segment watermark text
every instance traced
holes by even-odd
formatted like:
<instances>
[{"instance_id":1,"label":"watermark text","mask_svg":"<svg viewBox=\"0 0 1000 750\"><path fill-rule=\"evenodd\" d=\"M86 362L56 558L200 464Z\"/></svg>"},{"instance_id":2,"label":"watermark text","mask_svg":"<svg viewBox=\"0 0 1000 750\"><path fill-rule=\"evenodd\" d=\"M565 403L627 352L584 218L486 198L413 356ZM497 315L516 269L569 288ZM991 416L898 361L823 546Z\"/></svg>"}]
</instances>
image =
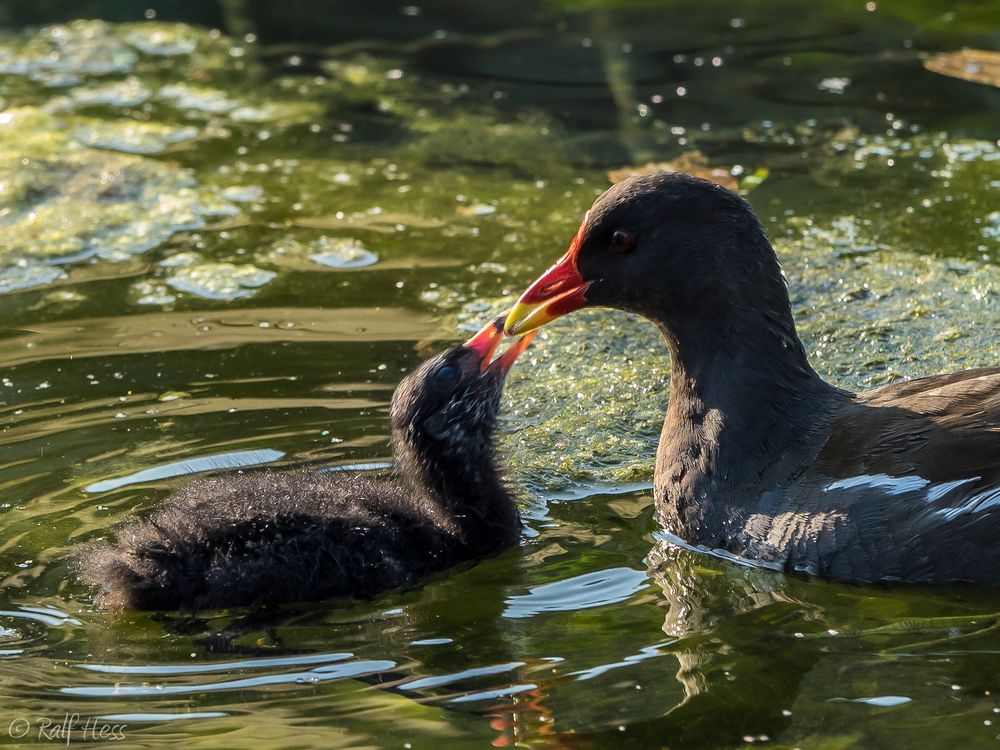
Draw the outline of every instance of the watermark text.
<instances>
[{"instance_id":1,"label":"watermark text","mask_svg":"<svg viewBox=\"0 0 1000 750\"><path fill-rule=\"evenodd\" d=\"M86 742L105 741L113 742L125 739L126 723L116 723L95 717L82 718L78 713L67 713L58 718L39 716L40 717L18 716L11 720L7 726L8 736L14 739L28 739L40 742L58 742L68 746L74 741Z\"/></svg>"}]
</instances>

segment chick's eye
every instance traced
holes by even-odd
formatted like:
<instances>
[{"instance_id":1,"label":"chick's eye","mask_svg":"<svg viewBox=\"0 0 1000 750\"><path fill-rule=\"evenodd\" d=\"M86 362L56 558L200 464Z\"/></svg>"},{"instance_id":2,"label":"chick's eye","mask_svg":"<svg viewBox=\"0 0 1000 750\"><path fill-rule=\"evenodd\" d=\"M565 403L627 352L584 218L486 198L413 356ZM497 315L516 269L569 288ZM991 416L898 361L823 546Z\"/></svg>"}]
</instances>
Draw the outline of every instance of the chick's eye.
<instances>
[{"instance_id":1,"label":"chick's eye","mask_svg":"<svg viewBox=\"0 0 1000 750\"><path fill-rule=\"evenodd\" d=\"M610 242L610 246L613 251L620 253L628 252L633 249L635 242L635 236L630 232L620 229L615 231L611 236Z\"/></svg>"},{"instance_id":2,"label":"chick's eye","mask_svg":"<svg viewBox=\"0 0 1000 750\"><path fill-rule=\"evenodd\" d=\"M438 368L434 374L435 379L439 384L447 386L454 385L458 378L458 369L449 365L445 365Z\"/></svg>"}]
</instances>

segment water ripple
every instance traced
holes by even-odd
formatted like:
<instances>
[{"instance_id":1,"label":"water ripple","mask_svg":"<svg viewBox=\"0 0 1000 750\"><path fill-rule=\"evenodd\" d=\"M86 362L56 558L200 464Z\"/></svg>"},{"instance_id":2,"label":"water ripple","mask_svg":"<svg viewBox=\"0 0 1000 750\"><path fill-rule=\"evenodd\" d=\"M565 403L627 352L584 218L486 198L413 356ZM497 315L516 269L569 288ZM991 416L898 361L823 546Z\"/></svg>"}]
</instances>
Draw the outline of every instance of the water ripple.
<instances>
[{"instance_id":1,"label":"water ripple","mask_svg":"<svg viewBox=\"0 0 1000 750\"><path fill-rule=\"evenodd\" d=\"M604 606L624 601L645 588L648 580L646 572L623 567L591 572L532 588L528 594L508 597L504 617L512 619L529 618L544 612L566 612Z\"/></svg>"},{"instance_id":2,"label":"water ripple","mask_svg":"<svg viewBox=\"0 0 1000 750\"><path fill-rule=\"evenodd\" d=\"M396 662L388 660L360 660L341 665L330 665L303 672L269 675L197 685L118 685L109 687L99 686L75 686L60 688L59 692L67 695L108 698L198 694L203 693L261 688L273 685L296 684L309 684L333 680L358 677L391 670L397 666Z\"/></svg>"},{"instance_id":3,"label":"water ripple","mask_svg":"<svg viewBox=\"0 0 1000 750\"><path fill-rule=\"evenodd\" d=\"M159 675L183 675L247 669L259 669L284 666L302 666L310 664L325 664L343 661L352 658L353 654L344 652L284 657L268 657L227 662L174 665L137 665L77 664L78 668L94 672L110 674Z\"/></svg>"},{"instance_id":4,"label":"water ripple","mask_svg":"<svg viewBox=\"0 0 1000 750\"><path fill-rule=\"evenodd\" d=\"M84 492L95 493L108 491L135 484L150 482L173 477L202 472L240 468L277 461L286 456L284 452L271 449L260 449L216 454L164 464L120 477L96 482L84 487Z\"/></svg>"}]
</instances>

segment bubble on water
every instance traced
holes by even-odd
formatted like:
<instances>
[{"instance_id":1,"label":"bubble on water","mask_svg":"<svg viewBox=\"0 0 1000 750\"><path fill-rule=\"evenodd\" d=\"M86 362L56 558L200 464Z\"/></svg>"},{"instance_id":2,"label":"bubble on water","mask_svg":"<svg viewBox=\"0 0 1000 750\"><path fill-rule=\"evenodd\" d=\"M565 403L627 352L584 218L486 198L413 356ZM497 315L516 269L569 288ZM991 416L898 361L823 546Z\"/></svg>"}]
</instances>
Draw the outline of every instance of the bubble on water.
<instances>
[{"instance_id":1,"label":"bubble on water","mask_svg":"<svg viewBox=\"0 0 1000 750\"><path fill-rule=\"evenodd\" d=\"M153 122L93 120L78 126L74 132L74 139L88 146L134 154L156 154L164 151L171 146L197 137L200 131L190 126L172 126Z\"/></svg>"},{"instance_id":2,"label":"bubble on water","mask_svg":"<svg viewBox=\"0 0 1000 750\"><path fill-rule=\"evenodd\" d=\"M258 290L275 278L276 272L259 269L252 265L236 265L229 263L208 262L195 265L181 266L165 282L174 289L210 300L229 301L248 298L254 296Z\"/></svg>"},{"instance_id":3,"label":"bubble on water","mask_svg":"<svg viewBox=\"0 0 1000 750\"><path fill-rule=\"evenodd\" d=\"M843 94L851 83L850 79L846 77L829 77L822 80L816 85L819 90L834 94Z\"/></svg>"},{"instance_id":4,"label":"bubble on water","mask_svg":"<svg viewBox=\"0 0 1000 750\"><path fill-rule=\"evenodd\" d=\"M160 260L158 264L161 268L177 268L191 266L202 262L202 256L194 252L183 252L175 252Z\"/></svg>"},{"instance_id":5,"label":"bubble on water","mask_svg":"<svg viewBox=\"0 0 1000 750\"><path fill-rule=\"evenodd\" d=\"M186 27L179 24L155 24L146 23L134 25L124 36L126 42L145 54L159 56L170 56L189 55L195 51L198 46L198 36L191 27Z\"/></svg>"},{"instance_id":6,"label":"bubble on water","mask_svg":"<svg viewBox=\"0 0 1000 750\"><path fill-rule=\"evenodd\" d=\"M229 118L236 123L277 123L287 125L312 121L322 115L323 108L315 102L303 101L299 102L265 102L253 105L247 104L236 108L229 113Z\"/></svg>"},{"instance_id":7,"label":"bubble on water","mask_svg":"<svg viewBox=\"0 0 1000 750\"><path fill-rule=\"evenodd\" d=\"M222 90L180 83L163 86L157 95L162 99L168 100L179 109L196 111L211 114L223 114L237 108L240 104L239 100L232 99Z\"/></svg>"},{"instance_id":8,"label":"bubble on water","mask_svg":"<svg viewBox=\"0 0 1000 750\"><path fill-rule=\"evenodd\" d=\"M458 211L459 215L474 217L484 217L493 215L497 210L495 206L477 203L469 206L461 206Z\"/></svg>"},{"instance_id":9,"label":"bubble on water","mask_svg":"<svg viewBox=\"0 0 1000 750\"><path fill-rule=\"evenodd\" d=\"M285 267L304 270L318 266L340 270L359 268L370 266L378 262L379 256L355 238L321 236L307 242L294 238L288 238L276 241L264 256L267 261Z\"/></svg>"},{"instance_id":10,"label":"bubble on water","mask_svg":"<svg viewBox=\"0 0 1000 750\"><path fill-rule=\"evenodd\" d=\"M152 95L152 91L136 77L130 77L124 80L93 87L78 87L73 89L66 99L70 106L96 106L135 107L147 101Z\"/></svg>"},{"instance_id":11,"label":"bubble on water","mask_svg":"<svg viewBox=\"0 0 1000 750\"><path fill-rule=\"evenodd\" d=\"M356 240L330 240L326 237L322 237L313 244L317 251L309 255L310 260L325 267L341 269L362 267L372 265L378 261L378 255L365 248L361 242Z\"/></svg>"},{"instance_id":12,"label":"bubble on water","mask_svg":"<svg viewBox=\"0 0 1000 750\"><path fill-rule=\"evenodd\" d=\"M240 207L225 197L225 189L220 193L205 190L201 192L198 198L196 210L199 215L206 218L220 218L238 216L241 212Z\"/></svg>"},{"instance_id":13,"label":"bubble on water","mask_svg":"<svg viewBox=\"0 0 1000 750\"><path fill-rule=\"evenodd\" d=\"M856 698L846 698L838 697L827 699L831 702L843 702L863 704L879 707L891 707L903 705L912 702L912 698L904 696L886 695L888 696L880 696Z\"/></svg>"},{"instance_id":14,"label":"bubble on water","mask_svg":"<svg viewBox=\"0 0 1000 750\"><path fill-rule=\"evenodd\" d=\"M130 288L129 293L135 304L146 306L164 306L173 304L176 300L176 295L172 294L166 285L146 280L134 283Z\"/></svg>"},{"instance_id":15,"label":"bubble on water","mask_svg":"<svg viewBox=\"0 0 1000 750\"><path fill-rule=\"evenodd\" d=\"M1000 240L1000 211L993 211L985 219L984 225L982 231L984 236L990 239Z\"/></svg>"},{"instance_id":16,"label":"bubble on water","mask_svg":"<svg viewBox=\"0 0 1000 750\"><path fill-rule=\"evenodd\" d=\"M221 196L224 200L241 203L244 202L253 202L258 200L263 196L264 192L263 188L258 185L246 185L244 186L231 186L222 190Z\"/></svg>"}]
</instances>

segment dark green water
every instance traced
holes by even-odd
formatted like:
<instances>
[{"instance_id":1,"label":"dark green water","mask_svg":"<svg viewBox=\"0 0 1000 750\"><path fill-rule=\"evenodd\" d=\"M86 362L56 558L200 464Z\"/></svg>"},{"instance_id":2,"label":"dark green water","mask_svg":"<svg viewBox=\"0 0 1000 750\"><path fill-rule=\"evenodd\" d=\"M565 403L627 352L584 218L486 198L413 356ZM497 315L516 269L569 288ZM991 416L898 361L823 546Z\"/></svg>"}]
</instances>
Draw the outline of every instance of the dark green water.
<instances>
[{"instance_id":1,"label":"dark green water","mask_svg":"<svg viewBox=\"0 0 1000 750\"><path fill-rule=\"evenodd\" d=\"M378 465L387 459L386 405L400 373L496 311L562 252L609 170L654 161L691 162L694 151L743 183L782 255L803 337L820 371L846 388L1000 361L1000 88L929 71L938 52L1000 49L1000 7L993 1L627 3L521 0L502 3L164 3L149 23L142 3L0 3L0 531L0 744L59 744L38 734L73 713L72 745L107 746L85 725L126 725L116 746L292 747L868 748L994 747L1000 735L1000 591L850 587L742 569L657 544L647 489L670 368L650 327L614 312L587 312L550 327L514 372L505 398L504 449L529 528L520 545L497 559L374 602L330 603L196 617L101 614L75 579L66 556L131 513L146 510L188 472L250 463ZM976 64L961 58L950 69L975 76Z\"/></svg>"}]
</instances>

